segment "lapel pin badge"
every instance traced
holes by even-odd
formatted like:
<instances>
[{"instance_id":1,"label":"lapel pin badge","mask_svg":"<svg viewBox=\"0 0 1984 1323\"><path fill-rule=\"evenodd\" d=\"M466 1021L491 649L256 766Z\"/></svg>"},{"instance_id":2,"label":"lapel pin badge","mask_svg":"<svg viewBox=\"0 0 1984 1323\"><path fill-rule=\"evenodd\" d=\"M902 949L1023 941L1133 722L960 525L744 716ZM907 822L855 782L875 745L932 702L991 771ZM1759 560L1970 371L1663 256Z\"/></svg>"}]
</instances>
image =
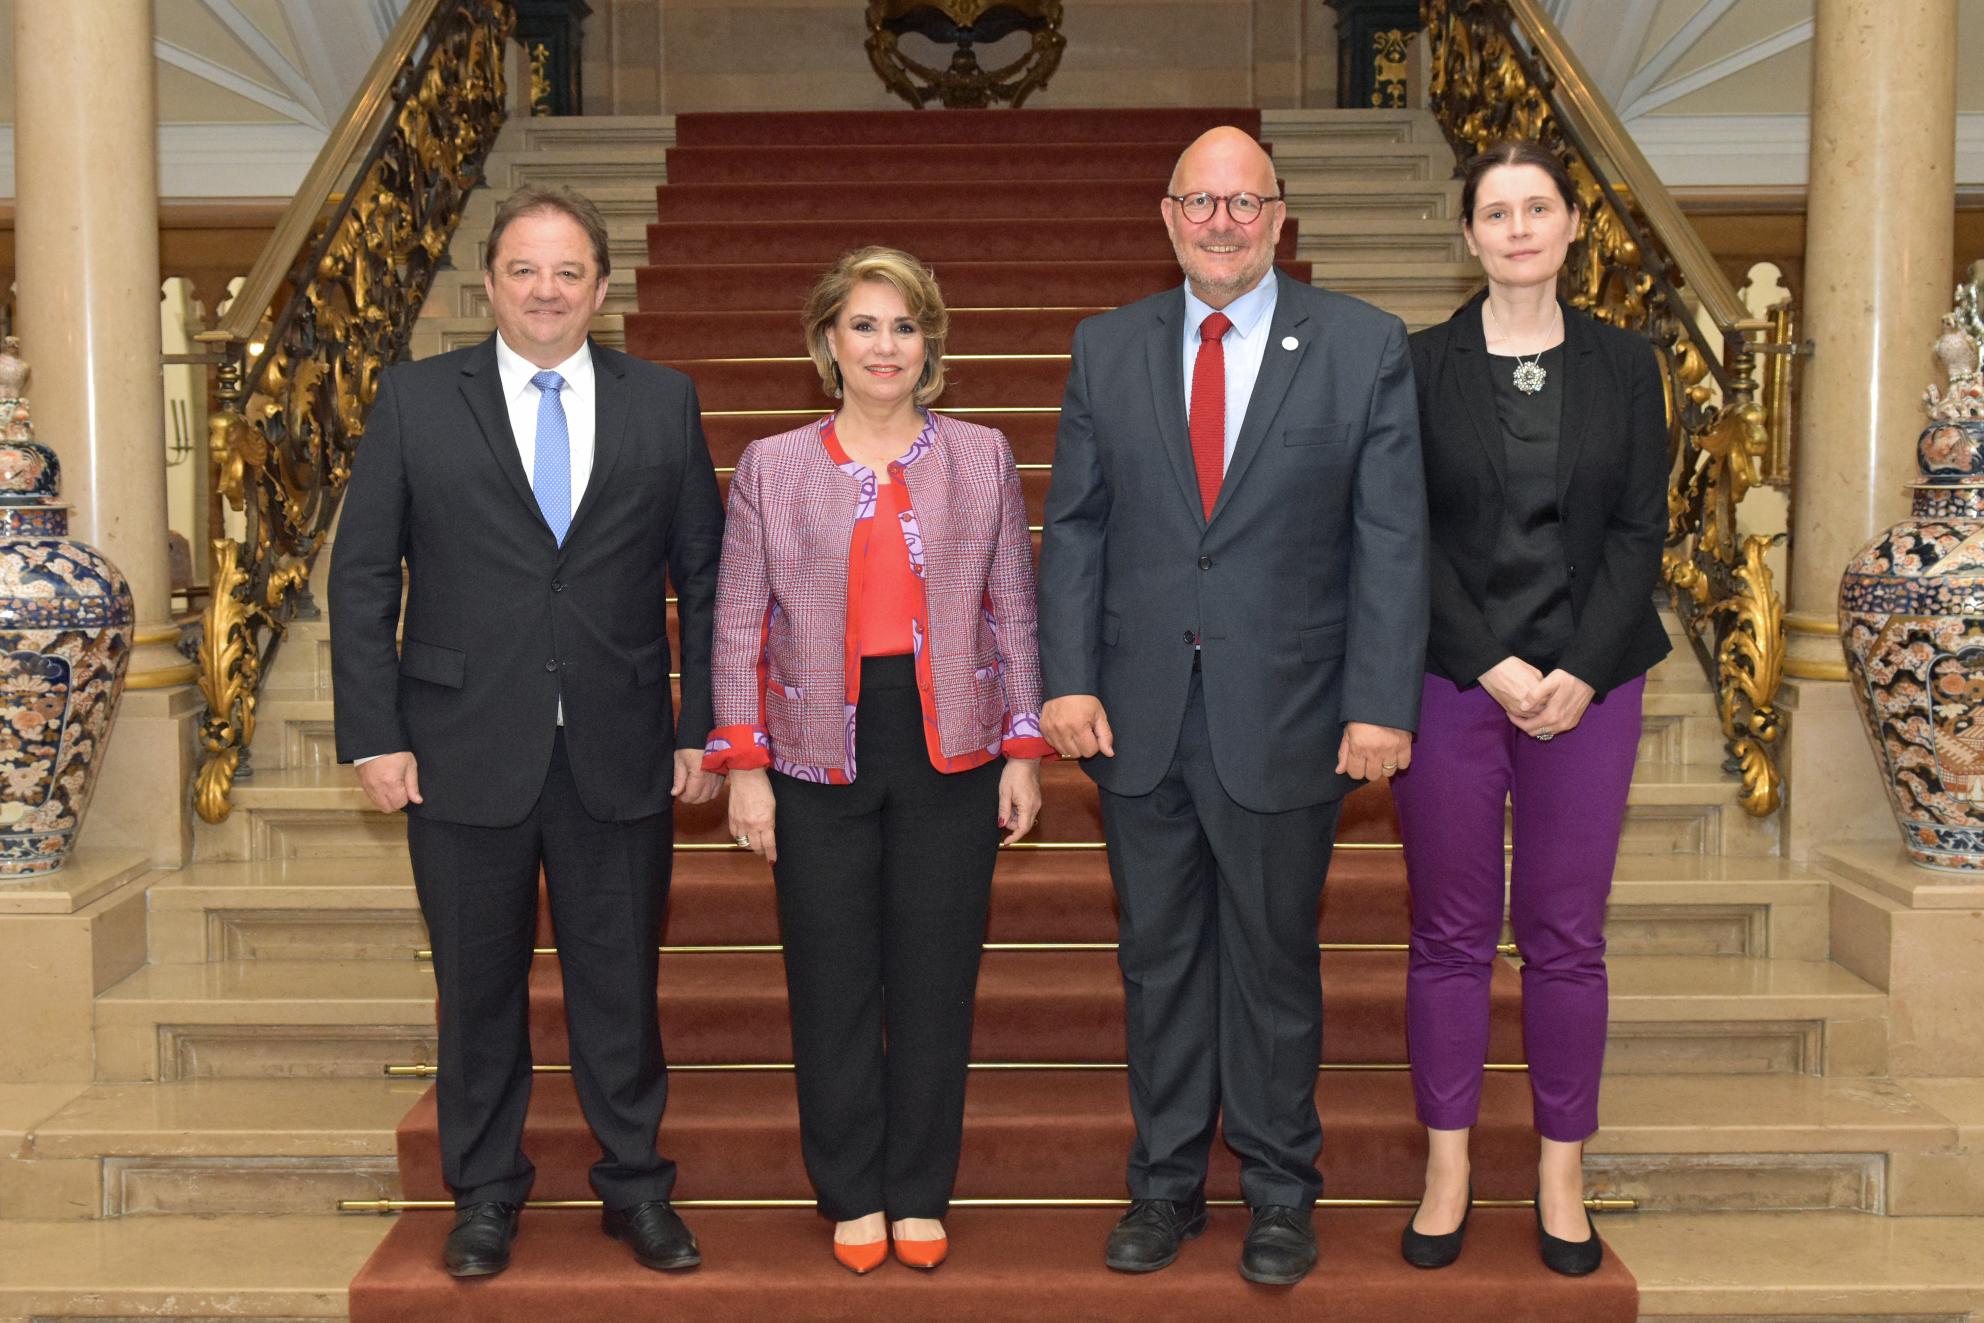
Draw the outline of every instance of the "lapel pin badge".
<instances>
[{"instance_id":1,"label":"lapel pin badge","mask_svg":"<svg viewBox=\"0 0 1984 1323\"><path fill-rule=\"evenodd\" d=\"M1298 348L1298 341L1296 337L1292 336L1285 336L1281 342L1281 345L1284 350L1292 351Z\"/></svg>"}]
</instances>

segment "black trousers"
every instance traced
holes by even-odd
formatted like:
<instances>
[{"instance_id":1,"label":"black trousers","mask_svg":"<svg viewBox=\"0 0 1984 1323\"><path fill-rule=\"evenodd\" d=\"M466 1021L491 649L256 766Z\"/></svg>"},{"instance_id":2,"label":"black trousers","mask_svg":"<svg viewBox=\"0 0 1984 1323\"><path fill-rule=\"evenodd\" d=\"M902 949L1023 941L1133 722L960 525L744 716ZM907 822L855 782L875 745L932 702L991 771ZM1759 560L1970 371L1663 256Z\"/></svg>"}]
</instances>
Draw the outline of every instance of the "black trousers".
<instances>
[{"instance_id":1,"label":"black trousers","mask_svg":"<svg viewBox=\"0 0 1984 1323\"><path fill-rule=\"evenodd\" d=\"M890 1218L941 1218L948 1209L959 1158L973 1003L998 842L997 805L1002 758L968 772L943 774L930 764L913 665L907 656L864 659L857 717L855 778L850 785L822 785L774 773L778 858L775 873L789 992L802 1150L824 1216L840 1222L883 1210Z\"/></svg>"},{"instance_id":2,"label":"black trousers","mask_svg":"<svg viewBox=\"0 0 1984 1323\"><path fill-rule=\"evenodd\" d=\"M1127 1170L1131 1197L1188 1200L1202 1188L1215 1125L1223 1113L1226 1141L1242 1160L1242 1192L1249 1206L1306 1205L1321 1194L1322 1180L1315 1163L1323 1139L1315 1101L1323 1029L1317 916L1341 801L1334 800L1282 813L1257 813L1231 800L1217 780L1205 718L1201 676L1193 674L1178 748L1166 776L1150 794L1134 797L1100 794L1112 874L1119 903L1119 961L1125 985L1129 1080L1136 1133Z\"/></svg>"},{"instance_id":3,"label":"black trousers","mask_svg":"<svg viewBox=\"0 0 1984 1323\"><path fill-rule=\"evenodd\" d=\"M438 1105L444 1176L459 1203L524 1200L535 1172L520 1146L531 1089L528 983L536 925L539 868L542 863L557 938L574 1077L581 1106L604 1155L591 1169L592 1184L609 1208L670 1197L676 1170L655 1148L667 1087L657 1014L658 946L671 866L672 813L628 823L599 822L586 812L576 792L561 728L539 801L524 822L499 829L408 817L408 835L417 891L430 936L439 995Z\"/></svg>"}]
</instances>

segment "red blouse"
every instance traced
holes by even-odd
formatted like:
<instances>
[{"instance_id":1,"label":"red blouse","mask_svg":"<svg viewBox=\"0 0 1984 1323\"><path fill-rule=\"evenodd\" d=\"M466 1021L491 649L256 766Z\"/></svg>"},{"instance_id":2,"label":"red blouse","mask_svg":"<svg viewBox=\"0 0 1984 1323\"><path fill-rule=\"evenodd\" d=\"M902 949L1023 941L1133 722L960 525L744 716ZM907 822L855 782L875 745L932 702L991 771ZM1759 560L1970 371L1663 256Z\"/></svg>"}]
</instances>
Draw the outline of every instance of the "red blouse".
<instances>
[{"instance_id":1,"label":"red blouse","mask_svg":"<svg viewBox=\"0 0 1984 1323\"><path fill-rule=\"evenodd\" d=\"M845 653L846 705L850 713L857 707L862 657L914 654L927 750L933 767L944 773L960 772L984 765L1000 754L1020 759L1055 757L1048 742L1038 735L1008 736L996 748L976 749L947 758L942 751L928 651L920 645L929 631L926 589L919 558L911 550L912 539L921 545L901 459L888 465L888 483L877 485L874 512L856 518L849 547ZM713 730L704 769L719 772L767 767L773 764L773 753L747 725ZM835 466L852 471L863 469L844 452L831 419L821 428L821 438ZM849 784L849 778L842 769L823 769L829 784Z\"/></svg>"}]
</instances>

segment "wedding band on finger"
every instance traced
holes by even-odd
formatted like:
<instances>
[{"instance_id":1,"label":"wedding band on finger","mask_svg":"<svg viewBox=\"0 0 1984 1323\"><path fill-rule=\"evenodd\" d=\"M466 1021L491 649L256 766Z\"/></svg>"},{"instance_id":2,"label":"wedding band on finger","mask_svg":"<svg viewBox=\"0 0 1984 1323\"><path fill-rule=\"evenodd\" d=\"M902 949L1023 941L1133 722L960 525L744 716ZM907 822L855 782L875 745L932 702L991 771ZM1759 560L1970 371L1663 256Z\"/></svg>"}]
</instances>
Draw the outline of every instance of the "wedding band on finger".
<instances>
[{"instance_id":1,"label":"wedding band on finger","mask_svg":"<svg viewBox=\"0 0 1984 1323\"><path fill-rule=\"evenodd\" d=\"M1390 773L1397 771L1398 765L1394 762L1389 762L1381 765L1383 772Z\"/></svg>"},{"instance_id":2,"label":"wedding band on finger","mask_svg":"<svg viewBox=\"0 0 1984 1323\"><path fill-rule=\"evenodd\" d=\"M751 843L749 836L740 834L734 837L735 842L739 847L749 848Z\"/></svg>"},{"instance_id":3,"label":"wedding band on finger","mask_svg":"<svg viewBox=\"0 0 1984 1323\"><path fill-rule=\"evenodd\" d=\"M1537 732L1535 738L1541 742L1548 742L1554 738L1554 732L1546 729Z\"/></svg>"}]
</instances>

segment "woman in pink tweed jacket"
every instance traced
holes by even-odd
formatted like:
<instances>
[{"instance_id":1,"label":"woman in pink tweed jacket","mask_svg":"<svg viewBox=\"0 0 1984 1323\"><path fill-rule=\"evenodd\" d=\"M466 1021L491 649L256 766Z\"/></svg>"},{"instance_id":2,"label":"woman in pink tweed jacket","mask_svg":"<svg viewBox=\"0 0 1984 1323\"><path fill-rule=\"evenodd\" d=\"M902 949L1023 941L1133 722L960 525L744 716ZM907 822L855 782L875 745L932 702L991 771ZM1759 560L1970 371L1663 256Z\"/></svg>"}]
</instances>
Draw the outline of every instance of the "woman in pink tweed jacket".
<instances>
[{"instance_id":1,"label":"woman in pink tweed jacket","mask_svg":"<svg viewBox=\"0 0 1984 1323\"><path fill-rule=\"evenodd\" d=\"M894 1252L903 1263L933 1269L948 1253L944 1227L959 1154L972 1005L997 847L1028 832L1039 807L1040 684L1032 549L1017 467L1001 433L926 410L942 389L947 316L934 277L907 253L875 247L848 254L822 277L805 310L806 339L825 388L843 401L834 415L749 445L733 474L718 594L712 667L716 721L704 766L730 775L730 823L737 842L771 861L781 913L804 1156L841 1263L864 1274Z\"/></svg>"}]
</instances>

